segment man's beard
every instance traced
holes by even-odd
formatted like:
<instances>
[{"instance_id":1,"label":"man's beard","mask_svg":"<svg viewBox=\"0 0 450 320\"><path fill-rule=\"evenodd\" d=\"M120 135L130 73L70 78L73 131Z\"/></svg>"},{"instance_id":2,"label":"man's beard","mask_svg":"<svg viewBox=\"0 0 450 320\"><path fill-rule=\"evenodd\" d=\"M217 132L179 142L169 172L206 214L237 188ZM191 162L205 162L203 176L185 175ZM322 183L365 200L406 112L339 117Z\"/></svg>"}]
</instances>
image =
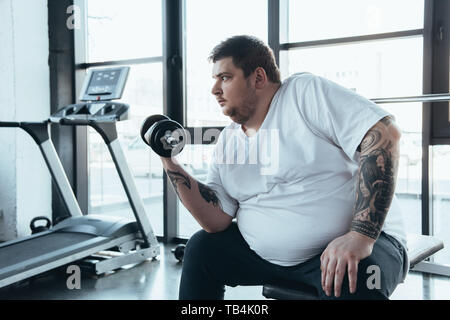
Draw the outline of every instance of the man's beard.
<instances>
[{"instance_id":1,"label":"man's beard","mask_svg":"<svg viewBox=\"0 0 450 320\"><path fill-rule=\"evenodd\" d=\"M233 108L232 107L231 114L228 116L236 123L241 124L241 125L246 123L254 114L256 110L257 99L255 94L252 92L247 96L246 96L241 105L237 107Z\"/></svg>"}]
</instances>

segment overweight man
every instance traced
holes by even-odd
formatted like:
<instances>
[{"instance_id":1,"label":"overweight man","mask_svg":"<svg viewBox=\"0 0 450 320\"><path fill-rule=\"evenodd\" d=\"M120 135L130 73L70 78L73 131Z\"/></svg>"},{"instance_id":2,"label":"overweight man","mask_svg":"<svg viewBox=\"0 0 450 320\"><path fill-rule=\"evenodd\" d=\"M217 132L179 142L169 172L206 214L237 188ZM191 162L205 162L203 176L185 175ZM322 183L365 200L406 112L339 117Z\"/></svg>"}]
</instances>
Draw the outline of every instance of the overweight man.
<instances>
[{"instance_id":1,"label":"overweight man","mask_svg":"<svg viewBox=\"0 0 450 320\"><path fill-rule=\"evenodd\" d=\"M211 90L222 112L233 121L222 131L216 143L206 182L202 184L184 170L174 158L162 158L164 168L179 198L202 228L189 239L185 249L179 293L179 299L224 299L225 286L276 284L286 285L306 284L315 287L320 299L387 299L407 274L408 262L401 212L394 194L398 167L400 131L392 115L356 93L328 80L309 73L297 73L282 81L271 49L259 39L249 36L234 36L215 46L210 56L214 84ZM375 286L368 286L369 270L379 270L379 281Z\"/></svg>"}]
</instances>

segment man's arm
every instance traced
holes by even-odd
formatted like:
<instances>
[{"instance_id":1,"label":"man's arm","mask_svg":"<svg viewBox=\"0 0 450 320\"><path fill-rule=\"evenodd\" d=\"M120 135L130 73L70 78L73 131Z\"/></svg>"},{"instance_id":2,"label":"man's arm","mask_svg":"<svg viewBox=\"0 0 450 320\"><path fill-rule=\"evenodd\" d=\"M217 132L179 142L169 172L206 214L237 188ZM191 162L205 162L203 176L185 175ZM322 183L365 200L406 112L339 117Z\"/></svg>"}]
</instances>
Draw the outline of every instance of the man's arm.
<instances>
[{"instance_id":1,"label":"man's arm","mask_svg":"<svg viewBox=\"0 0 450 320\"><path fill-rule=\"evenodd\" d=\"M391 117L385 117L369 130L359 146L360 156L356 202L351 228L352 230L376 240L379 235L386 216L392 201L394 193L398 168L399 154L399 141L401 133Z\"/></svg>"},{"instance_id":2,"label":"man's arm","mask_svg":"<svg viewBox=\"0 0 450 320\"><path fill-rule=\"evenodd\" d=\"M332 241L327 247L321 256L322 286L327 295L331 295L333 282L335 295L339 296L343 279L347 268L348 270L350 292L354 293L356 289L358 262L371 254L374 242L378 238L394 195L395 186L398 167L399 151L399 140L401 136L401 132L391 117L385 117L374 125L367 133L358 148L360 155L356 201L350 232Z\"/></svg>"},{"instance_id":3,"label":"man's arm","mask_svg":"<svg viewBox=\"0 0 450 320\"><path fill-rule=\"evenodd\" d=\"M205 231L212 233L221 231L227 228L230 224L233 218L222 210L222 205L214 190L201 183L191 176L177 163L175 159L167 158L161 158L163 163L164 169L172 184L172 185L180 200Z\"/></svg>"}]
</instances>

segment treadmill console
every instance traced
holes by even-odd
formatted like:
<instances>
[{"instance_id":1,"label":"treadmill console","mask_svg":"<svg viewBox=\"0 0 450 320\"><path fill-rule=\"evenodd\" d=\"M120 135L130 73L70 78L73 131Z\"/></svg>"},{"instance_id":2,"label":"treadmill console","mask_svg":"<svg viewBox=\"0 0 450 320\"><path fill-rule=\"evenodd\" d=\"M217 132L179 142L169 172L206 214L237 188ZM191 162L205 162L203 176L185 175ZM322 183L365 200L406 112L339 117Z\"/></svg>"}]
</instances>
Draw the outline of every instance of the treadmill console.
<instances>
[{"instance_id":1,"label":"treadmill console","mask_svg":"<svg viewBox=\"0 0 450 320\"><path fill-rule=\"evenodd\" d=\"M60 109L49 118L50 122L71 125L87 125L95 123L115 122L128 119L128 112L129 106L123 103L111 102L111 100L121 98L125 85L130 67L111 67L113 68L90 69L84 81L80 97L80 101L86 101L82 103L69 105Z\"/></svg>"},{"instance_id":2,"label":"treadmill console","mask_svg":"<svg viewBox=\"0 0 450 320\"><path fill-rule=\"evenodd\" d=\"M114 67L116 68L89 69L80 94L79 101L99 101L120 99L122 95L128 75L129 67Z\"/></svg>"}]
</instances>

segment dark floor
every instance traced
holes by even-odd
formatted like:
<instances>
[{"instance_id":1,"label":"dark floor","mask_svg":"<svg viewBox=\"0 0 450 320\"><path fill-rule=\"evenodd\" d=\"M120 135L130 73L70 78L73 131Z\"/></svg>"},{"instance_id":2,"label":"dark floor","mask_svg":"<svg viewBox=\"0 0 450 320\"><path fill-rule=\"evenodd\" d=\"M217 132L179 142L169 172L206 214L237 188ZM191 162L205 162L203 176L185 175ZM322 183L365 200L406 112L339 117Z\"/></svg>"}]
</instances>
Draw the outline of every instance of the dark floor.
<instances>
[{"instance_id":1,"label":"dark floor","mask_svg":"<svg viewBox=\"0 0 450 320\"><path fill-rule=\"evenodd\" d=\"M149 261L125 270L120 271L100 278L86 277L81 279L81 289L68 290L66 283L68 275L62 270L48 274L42 277L0 289L0 299L40 299L51 300L55 299L84 300L107 300L111 299L132 300L172 300L177 299L181 268L181 264L176 260L171 252L174 245L161 245L161 254L157 260ZM439 276L435 276L418 273L410 273L404 283L398 286L391 299L396 300L450 300L450 278ZM246 287L227 288L225 299L254 300L266 299L261 295L262 287L254 286Z\"/></svg>"}]
</instances>

